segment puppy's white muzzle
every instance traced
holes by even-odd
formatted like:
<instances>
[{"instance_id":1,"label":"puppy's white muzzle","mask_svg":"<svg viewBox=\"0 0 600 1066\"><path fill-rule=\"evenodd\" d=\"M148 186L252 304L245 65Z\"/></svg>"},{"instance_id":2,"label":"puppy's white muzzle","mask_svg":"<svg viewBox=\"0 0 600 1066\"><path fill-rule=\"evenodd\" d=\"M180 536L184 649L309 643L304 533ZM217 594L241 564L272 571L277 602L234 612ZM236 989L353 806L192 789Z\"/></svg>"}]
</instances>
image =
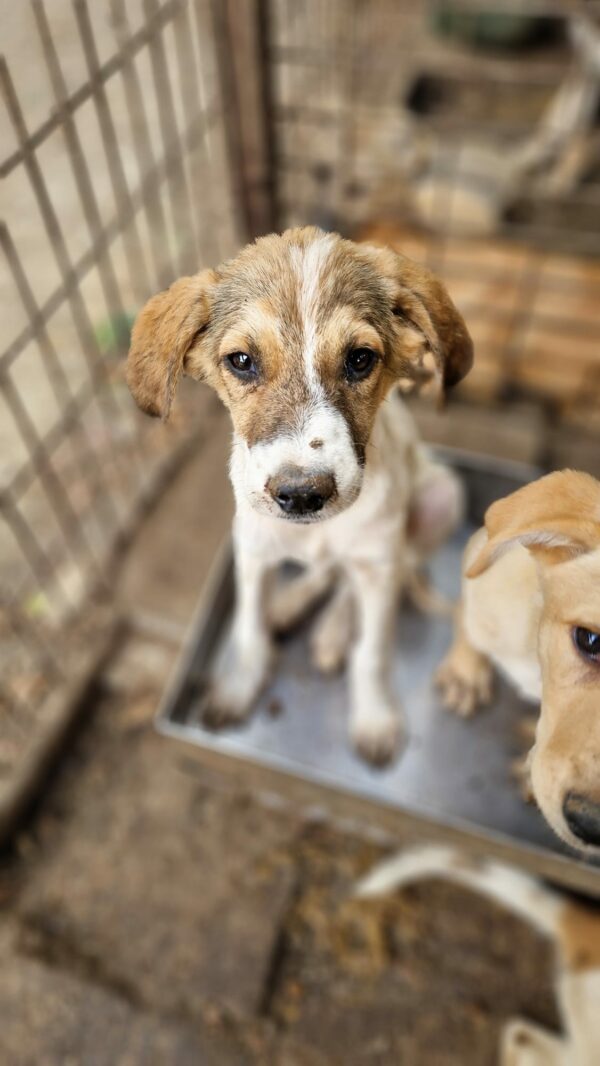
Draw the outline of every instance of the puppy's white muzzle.
<instances>
[{"instance_id":1,"label":"puppy's white muzzle","mask_svg":"<svg viewBox=\"0 0 600 1066\"><path fill-rule=\"evenodd\" d=\"M249 446L243 438L235 436L231 460L230 473L238 504L246 504L263 514L297 522L314 522L324 520L346 509L355 501L361 489L363 474L346 420L333 406L323 404L299 420L299 428L283 432L273 439Z\"/></svg>"}]
</instances>

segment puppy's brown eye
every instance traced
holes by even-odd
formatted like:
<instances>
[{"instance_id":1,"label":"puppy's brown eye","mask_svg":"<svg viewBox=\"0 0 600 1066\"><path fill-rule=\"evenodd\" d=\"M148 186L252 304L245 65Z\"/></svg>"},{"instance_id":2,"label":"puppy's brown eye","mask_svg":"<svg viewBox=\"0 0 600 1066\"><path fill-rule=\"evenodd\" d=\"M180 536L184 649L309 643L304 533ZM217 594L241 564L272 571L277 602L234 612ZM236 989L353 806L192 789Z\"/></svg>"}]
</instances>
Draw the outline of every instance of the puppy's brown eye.
<instances>
[{"instance_id":1,"label":"puppy's brown eye","mask_svg":"<svg viewBox=\"0 0 600 1066\"><path fill-rule=\"evenodd\" d=\"M233 372L239 377L243 379L247 379L256 376L257 370L256 366L251 356L243 352L234 352L227 356L226 361Z\"/></svg>"},{"instance_id":2,"label":"puppy's brown eye","mask_svg":"<svg viewBox=\"0 0 600 1066\"><path fill-rule=\"evenodd\" d=\"M375 364L377 358L375 352L366 347L361 347L350 350L345 358L345 371L347 379L351 382L363 380L370 374Z\"/></svg>"},{"instance_id":3,"label":"puppy's brown eye","mask_svg":"<svg viewBox=\"0 0 600 1066\"><path fill-rule=\"evenodd\" d=\"M600 633L595 632L583 627L576 626L573 630L573 638L576 648L585 658L600 662Z\"/></svg>"}]
</instances>

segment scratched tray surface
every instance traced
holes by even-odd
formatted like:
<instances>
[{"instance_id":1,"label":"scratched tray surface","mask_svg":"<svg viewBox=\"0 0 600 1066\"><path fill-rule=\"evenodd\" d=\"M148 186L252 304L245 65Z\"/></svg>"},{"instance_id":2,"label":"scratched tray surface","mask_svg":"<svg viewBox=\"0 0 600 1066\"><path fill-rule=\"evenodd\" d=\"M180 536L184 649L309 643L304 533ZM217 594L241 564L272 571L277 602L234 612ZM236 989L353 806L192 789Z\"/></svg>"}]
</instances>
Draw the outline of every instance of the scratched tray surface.
<instances>
[{"instance_id":1,"label":"scratched tray surface","mask_svg":"<svg viewBox=\"0 0 600 1066\"><path fill-rule=\"evenodd\" d=\"M407 735L405 747L393 767L373 770L354 754L349 743L347 687L344 676L323 677L311 666L308 651L308 625L281 643L277 672L246 727L215 733L203 728L201 714L206 679L226 654L233 600L232 566L226 564L193 630L191 641L159 714L159 729L231 757L252 761L346 793L484 836L502 839L559 856L573 855L553 835L536 809L523 801L509 769L512 759L525 750L518 724L536 709L518 700L506 684L497 678L493 703L471 720L462 720L442 708L431 679L452 638L450 621L425 615L407 606L400 610L392 681L404 708ZM527 477L523 468L482 467L480 463L454 460L465 479L469 500L469 520L430 563L434 586L454 599L459 593L462 548L490 502L520 486Z\"/></svg>"}]
</instances>

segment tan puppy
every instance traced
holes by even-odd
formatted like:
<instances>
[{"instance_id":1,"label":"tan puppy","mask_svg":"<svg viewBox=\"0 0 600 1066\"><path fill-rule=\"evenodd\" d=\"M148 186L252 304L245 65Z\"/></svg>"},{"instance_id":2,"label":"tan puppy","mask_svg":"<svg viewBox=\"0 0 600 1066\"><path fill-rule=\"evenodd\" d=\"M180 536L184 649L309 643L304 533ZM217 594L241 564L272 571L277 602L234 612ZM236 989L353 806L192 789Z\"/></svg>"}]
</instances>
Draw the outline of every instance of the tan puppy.
<instances>
[{"instance_id":1,"label":"tan puppy","mask_svg":"<svg viewBox=\"0 0 600 1066\"><path fill-rule=\"evenodd\" d=\"M542 813L556 833L573 848L600 855L600 483L587 474L565 471L548 475L493 504L486 513L485 526L470 541L465 552L462 602L455 640L436 677L447 706L465 715L490 699L491 662L511 680L524 697L542 705L530 760L531 784Z\"/></svg>"},{"instance_id":2,"label":"tan puppy","mask_svg":"<svg viewBox=\"0 0 600 1066\"><path fill-rule=\"evenodd\" d=\"M358 618L358 635L351 652L351 730L358 748L377 761L391 757L400 737L400 717L389 679L391 646L398 591L423 544L434 544L456 514L459 493L453 476L431 463L418 441L412 420L399 401L384 402L399 380L417 382L424 377L423 361L428 357L444 387L458 381L472 366L472 345L462 319L439 281L425 268L389 250L356 244L310 227L262 238L221 267L182 279L151 300L136 319L129 356L128 381L136 401L147 413L168 417L179 375L186 373L212 385L232 414L234 434L230 471L237 505L233 536L237 578L237 605L233 631L233 660L212 691L210 713L213 723L243 721L269 676L273 647L265 610L265 579L283 559L294 559L310 568L315 589L335 570L346 576ZM409 513L433 514L429 536L409 530Z\"/></svg>"},{"instance_id":3,"label":"tan puppy","mask_svg":"<svg viewBox=\"0 0 600 1066\"><path fill-rule=\"evenodd\" d=\"M503 1030L500 1057L501 1066L596 1066L600 1061L600 912L597 904L584 905L574 901L517 870L496 862L475 860L451 847L431 845L408 850L377 866L358 886L357 894L364 898L380 896L425 879L438 878L456 883L478 892L505 906L553 941L556 949L555 993L565 1033L561 1037L520 1018L509 1020Z\"/></svg>"}]
</instances>

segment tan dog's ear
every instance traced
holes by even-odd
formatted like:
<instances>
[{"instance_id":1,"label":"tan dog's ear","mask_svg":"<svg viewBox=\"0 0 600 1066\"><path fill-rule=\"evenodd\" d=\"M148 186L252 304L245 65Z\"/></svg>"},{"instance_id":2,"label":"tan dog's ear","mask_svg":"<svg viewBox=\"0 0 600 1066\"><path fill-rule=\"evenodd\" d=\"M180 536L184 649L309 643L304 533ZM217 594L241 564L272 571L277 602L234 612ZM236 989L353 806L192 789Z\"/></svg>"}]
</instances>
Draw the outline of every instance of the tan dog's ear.
<instances>
[{"instance_id":1,"label":"tan dog's ear","mask_svg":"<svg viewBox=\"0 0 600 1066\"><path fill-rule=\"evenodd\" d=\"M425 342L426 347L431 353L444 390L455 385L466 376L473 364L473 344L462 316L455 306L442 282L425 267L390 249L370 247L369 252L376 255L378 267L383 275L391 284L394 312L400 322L413 327ZM418 371L422 362L422 350L414 369Z\"/></svg>"},{"instance_id":2,"label":"tan dog's ear","mask_svg":"<svg viewBox=\"0 0 600 1066\"><path fill-rule=\"evenodd\" d=\"M562 562L600 547L600 483L585 473L567 470L553 473L529 484L491 505L484 518L488 539L465 573L468 578L477 577L515 544L519 543L530 550L543 562L550 565Z\"/></svg>"},{"instance_id":3,"label":"tan dog's ear","mask_svg":"<svg viewBox=\"0 0 600 1066\"><path fill-rule=\"evenodd\" d=\"M210 269L193 276L180 278L168 289L151 298L137 317L132 332L126 374L129 387L140 409L151 415L168 419L177 383L184 366L185 357L197 338L208 325L210 318L211 296L217 281L217 275Z\"/></svg>"}]
</instances>

